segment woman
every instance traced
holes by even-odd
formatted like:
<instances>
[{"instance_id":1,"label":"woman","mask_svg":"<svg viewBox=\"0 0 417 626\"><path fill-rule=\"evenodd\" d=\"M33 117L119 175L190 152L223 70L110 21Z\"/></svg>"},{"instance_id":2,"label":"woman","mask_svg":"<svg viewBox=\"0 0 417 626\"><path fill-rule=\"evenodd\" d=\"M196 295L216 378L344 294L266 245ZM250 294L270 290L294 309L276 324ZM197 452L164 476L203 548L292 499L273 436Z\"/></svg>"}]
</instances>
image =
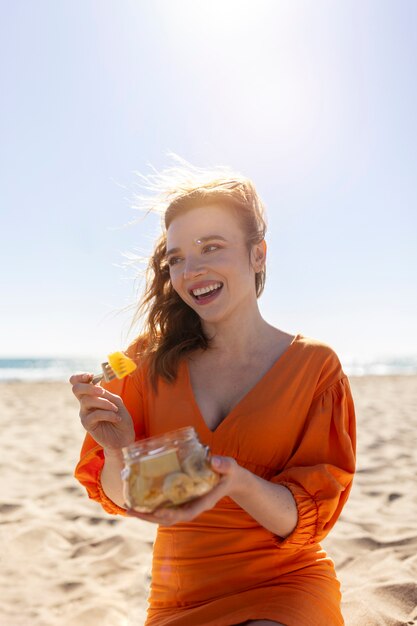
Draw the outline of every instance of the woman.
<instances>
[{"instance_id":1,"label":"woman","mask_svg":"<svg viewBox=\"0 0 417 626\"><path fill-rule=\"evenodd\" d=\"M148 315L145 330L126 352L138 362L139 367L131 377L101 386L90 385L91 374L75 375L70 381L81 406L80 415L84 428L88 430L75 475L107 512L130 515L159 525L153 558L152 581L146 626L217 626L279 624L287 626L335 626L344 624L340 609L340 587L334 567L319 543L334 525L350 493L355 463L354 411L349 384L336 355L328 346L300 335L293 336L268 324L261 316L257 299L264 288L266 249L263 206L251 182L240 176L224 175L198 180L194 176L168 188L165 194L164 230L151 258L143 305ZM195 427L201 441L211 447L213 468L222 476L217 486L208 494L177 509L160 509L151 514L140 514L125 508L120 473L123 465L121 448L136 440L190 425Z\"/></svg>"}]
</instances>

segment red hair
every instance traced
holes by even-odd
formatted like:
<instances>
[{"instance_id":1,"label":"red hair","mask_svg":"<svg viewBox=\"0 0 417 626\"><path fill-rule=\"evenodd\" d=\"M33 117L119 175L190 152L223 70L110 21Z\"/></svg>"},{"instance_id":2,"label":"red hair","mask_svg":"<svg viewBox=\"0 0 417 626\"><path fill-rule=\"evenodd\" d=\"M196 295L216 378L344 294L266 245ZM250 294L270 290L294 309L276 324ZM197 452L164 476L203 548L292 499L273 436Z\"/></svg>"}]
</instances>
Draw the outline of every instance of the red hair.
<instances>
[{"instance_id":1,"label":"red hair","mask_svg":"<svg viewBox=\"0 0 417 626\"><path fill-rule=\"evenodd\" d=\"M145 288L142 300L134 316L133 324L140 319L145 319L139 356L148 360L150 376L155 388L159 375L169 382L175 380L180 360L187 352L209 348L209 340L204 333L198 314L181 299L171 285L169 270L166 260L166 232L173 220L178 216L194 208L214 204L234 211L245 235L249 253L253 245L262 242L265 236L266 228L263 205L252 182L248 179L239 175L193 167L187 168L182 167L163 173L158 176L159 208L163 197L163 233L157 241L147 267ZM255 286L257 298L262 294L265 282L265 265L255 276Z\"/></svg>"}]
</instances>

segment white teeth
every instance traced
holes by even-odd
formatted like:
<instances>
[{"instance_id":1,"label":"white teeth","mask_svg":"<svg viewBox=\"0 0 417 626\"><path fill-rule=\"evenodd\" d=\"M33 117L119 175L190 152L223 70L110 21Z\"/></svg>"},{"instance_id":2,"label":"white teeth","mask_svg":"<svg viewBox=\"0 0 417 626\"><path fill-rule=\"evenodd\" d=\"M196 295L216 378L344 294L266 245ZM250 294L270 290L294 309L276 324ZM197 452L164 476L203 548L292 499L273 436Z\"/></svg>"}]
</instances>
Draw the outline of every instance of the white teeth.
<instances>
[{"instance_id":1,"label":"white teeth","mask_svg":"<svg viewBox=\"0 0 417 626\"><path fill-rule=\"evenodd\" d=\"M219 288L221 287L221 283L216 283L214 284L206 287L193 290L192 292L194 296L199 296Z\"/></svg>"}]
</instances>

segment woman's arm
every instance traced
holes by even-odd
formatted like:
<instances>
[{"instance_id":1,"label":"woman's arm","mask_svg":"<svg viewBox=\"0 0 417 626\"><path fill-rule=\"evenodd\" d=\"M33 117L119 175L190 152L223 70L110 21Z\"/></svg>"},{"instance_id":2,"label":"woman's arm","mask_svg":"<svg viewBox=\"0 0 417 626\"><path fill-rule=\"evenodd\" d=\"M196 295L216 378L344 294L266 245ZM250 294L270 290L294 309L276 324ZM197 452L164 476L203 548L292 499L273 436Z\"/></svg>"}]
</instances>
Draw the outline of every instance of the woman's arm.
<instances>
[{"instance_id":1,"label":"woman's arm","mask_svg":"<svg viewBox=\"0 0 417 626\"><path fill-rule=\"evenodd\" d=\"M107 512L125 514L121 471L124 465L122 449L135 441L135 436L141 431L138 426L136 435L134 424L131 415L120 396L100 386L93 385L88 381L92 378L90 374L79 374L71 377L70 381L73 386L73 392L80 403L80 415L81 421L87 433L80 460L75 471L75 477L86 487L90 497L100 502ZM133 396L135 408L139 405L137 392ZM124 389L129 381L125 379L121 383ZM126 393L129 404L133 404L129 394ZM113 388L112 382L107 384Z\"/></svg>"},{"instance_id":2,"label":"woman's arm","mask_svg":"<svg viewBox=\"0 0 417 626\"><path fill-rule=\"evenodd\" d=\"M107 497L120 507L125 508L123 489L121 474L124 464L122 452L119 450L103 449L105 461L101 473L100 480L102 488Z\"/></svg>"},{"instance_id":3,"label":"woman's arm","mask_svg":"<svg viewBox=\"0 0 417 626\"><path fill-rule=\"evenodd\" d=\"M296 503L291 491L283 485L278 485L265 480L242 467L238 466L234 489L230 492L229 496L261 525L280 537L285 538L293 532L297 525L298 515ZM231 459L217 457L223 466Z\"/></svg>"}]
</instances>

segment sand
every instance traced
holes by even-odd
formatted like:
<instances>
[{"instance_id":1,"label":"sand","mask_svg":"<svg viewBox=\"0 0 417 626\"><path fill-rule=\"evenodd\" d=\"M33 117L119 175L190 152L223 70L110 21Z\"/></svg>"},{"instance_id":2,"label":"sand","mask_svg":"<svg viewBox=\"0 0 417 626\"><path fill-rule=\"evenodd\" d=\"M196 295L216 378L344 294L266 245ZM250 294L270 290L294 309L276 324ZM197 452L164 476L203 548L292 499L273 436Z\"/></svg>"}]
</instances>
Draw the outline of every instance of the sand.
<instances>
[{"instance_id":1,"label":"sand","mask_svg":"<svg viewBox=\"0 0 417 626\"><path fill-rule=\"evenodd\" d=\"M0 496L0 626L142 626L145 620L154 527L138 520L109 516L94 502L88 499L83 488L71 477L83 436L76 403L65 383L2 383L0 387L0 417L2 440L0 460L1 491ZM358 470L350 499L335 527L323 544L335 562L342 585L343 611L347 626L417 624L417 495L415 485L417 473L417 376L367 377L351 379L358 417Z\"/></svg>"}]
</instances>

